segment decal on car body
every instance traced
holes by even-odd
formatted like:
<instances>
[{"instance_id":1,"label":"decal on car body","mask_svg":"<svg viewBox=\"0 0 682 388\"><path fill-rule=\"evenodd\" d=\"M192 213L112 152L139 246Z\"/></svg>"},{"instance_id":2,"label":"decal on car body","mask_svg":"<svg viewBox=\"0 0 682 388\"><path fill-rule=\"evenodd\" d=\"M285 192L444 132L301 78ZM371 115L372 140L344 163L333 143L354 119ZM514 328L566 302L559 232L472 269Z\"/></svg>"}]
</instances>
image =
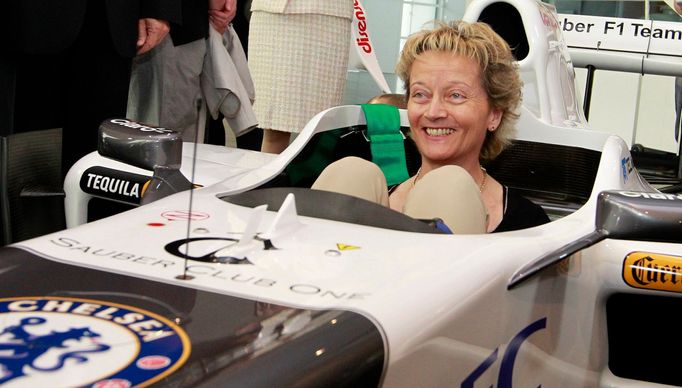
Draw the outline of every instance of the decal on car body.
<instances>
[{"instance_id":1,"label":"decal on car body","mask_svg":"<svg viewBox=\"0 0 682 388\"><path fill-rule=\"evenodd\" d=\"M625 283L634 288L650 289L663 291L682 292L682 257L644 252L632 252L626 256L623 265L623 271L622 273Z\"/></svg>"},{"instance_id":2,"label":"decal on car body","mask_svg":"<svg viewBox=\"0 0 682 388\"><path fill-rule=\"evenodd\" d=\"M512 387L512 377L514 369L514 365L521 345L527 340L529 336L538 331L546 328L547 318L544 317L528 325L515 335L510 341L500 363L497 388L508 388ZM461 382L461 388L469 388L474 387L474 383L495 363L498 357L499 348L497 348Z\"/></svg>"},{"instance_id":3,"label":"decal on car body","mask_svg":"<svg viewBox=\"0 0 682 388\"><path fill-rule=\"evenodd\" d=\"M378 386L385 368L385 335L375 322L361 314L340 309L305 309L212 292L54 261L14 247L0 248L0 348L0 380L1 387L30 386L64 386L119 387L158 384L165 386L197 386L206 381L209 385L228 386L270 387L275 380L283 386L355 386L359 385ZM22 371L31 373L30 377L9 377L15 361L23 357L25 345L30 342L37 348L52 348L47 360L38 359L32 364L41 369L54 369L62 352L72 357L59 369L52 371L36 371L25 365ZM54 340L46 341L44 335L68 332L77 329L70 335L81 336L81 340L64 340L65 348L53 348ZM323 297L325 290L296 283L290 291ZM244 276L231 281L247 281L256 287L270 287L276 282L261 278ZM169 344L170 340L183 342L183 349L147 351L148 347ZM324 374L312 374L300 365L314 365L325 370ZM137 375L132 377L120 375L134 369ZM71 246L75 240L62 240L62 245ZM117 352L127 354L124 362ZM272 368L273 360L280 368ZM90 352L81 352L81 346ZM102 362L108 369L102 371Z\"/></svg>"},{"instance_id":4,"label":"decal on car body","mask_svg":"<svg viewBox=\"0 0 682 388\"><path fill-rule=\"evenodd\" d=\"M188 337L182 329L168 319L154 313L134 307L97 300L53 297L0 298L0 384L8 383L37 386L59 380L69 386L100 385L115 381L126 386L152 383L175 371L187 360L191 347Z\"/></svg>"},{"instance_id":5,"label":"decal on car body","mask_svg":"<svg viewBox=\"0 0 682 388\"><path fill-rule=\"evenodd\" d=\"M117 170L99 166L94 166L85 170L80 179L80 187L83 192L93 195L136 205L139 205L146 189L150 181L150 177L143 175L127 172Z\"/></svg>"},{"instance_id":6,"label":"decal on car body","mask_svg":"<svg viewBox=\"0 0 682 388\"><path fill-rule=\"evenodd\" d=\"M630 174L631 174L634 168L634 165L630 156L627 156L621 160L621 167L623 179L624 182L627 182Z\"/></svg>"}]
</instances>

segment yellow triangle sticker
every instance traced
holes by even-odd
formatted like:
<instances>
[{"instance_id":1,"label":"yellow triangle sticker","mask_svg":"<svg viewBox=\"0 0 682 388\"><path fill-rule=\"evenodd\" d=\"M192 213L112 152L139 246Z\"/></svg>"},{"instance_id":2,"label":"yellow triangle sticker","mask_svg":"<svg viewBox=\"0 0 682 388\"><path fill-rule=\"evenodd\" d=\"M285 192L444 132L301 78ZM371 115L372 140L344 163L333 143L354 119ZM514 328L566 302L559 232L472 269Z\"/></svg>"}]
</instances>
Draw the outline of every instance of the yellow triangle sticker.
<instances>
[{"instance_id":1,"label":"yellow triangle sticker","mask_svg":"<svg viewBox=\"0 0 682 388\"><path fill-rule=\"evenodd\" d=\"M343 251L349 250L353 250L360 249L360 247L346 244L339 243L335 244L337 245L338 250Z\"/></svg>"}]
</instances>

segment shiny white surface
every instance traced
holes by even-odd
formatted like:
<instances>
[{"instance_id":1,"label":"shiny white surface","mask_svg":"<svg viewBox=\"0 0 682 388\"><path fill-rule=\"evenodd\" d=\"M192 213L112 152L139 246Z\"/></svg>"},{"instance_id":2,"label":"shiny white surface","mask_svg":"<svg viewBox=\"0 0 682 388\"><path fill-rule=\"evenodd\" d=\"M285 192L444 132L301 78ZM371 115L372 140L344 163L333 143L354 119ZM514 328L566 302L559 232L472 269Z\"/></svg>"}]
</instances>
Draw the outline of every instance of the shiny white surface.
<instances>
[{"instance_id":1,"label":"shiny white surface","mask_svg":"<svg viewBox=\"0 0 682 388\"><path fill-rule=\"evenodd\" d=\"M187 223L163 219L165 211L187 210L189 193L180 193L116 216L18 244L49 259L205 290L307 308L344 308L357 311L375 320L383 329L389 342L389 366L385 386L435 385L464 378L496 348L503 352L504 345L526 325L545 316L548 326L530 337L518 355L514 370L514 381L571 386L597 386L606 361L604 337L603 297L613 291L628 288L619 277L622 261L632 243L607 241L573 256L566 274L553 266L513 291L506 291L506 282L518 267L593 230L596 194L603 189L645 189L634 171L627 183L623 178L619 160L630 154L620 138L582 129L553 128L537 120L524 131L522 136L561 139L575 130L590 148L602 143L602 156L594 192L588 203L573 214L543 226L520 231L488 235L430 235L392 231L300 216L271 237L278 250L264 251L258 243L248 245L242 252L254 265L230 265L189 262L187 269L194 279L186 281L176 279L186 264L163 249L167 243L186 237ZM191 237L223 237L240 238L255 210L222 202L214 195L239 176L233 176L219 185L195 190L193 211L209 214L208 218L191 222ZM638 243L638 248L682 255L682 248L677 244ZM234 242L213 242L189 248L192 255L219 249ZM261 234L270 228L278 214L266 210L257 229ZM480 379L491 384L498 380L494 364ZM331 256L326 251L338 249L337 244L348 244L359 248ZM269 162L273 166L292 155L281 155ZM118 257L98 256L95 252L116 252ZM164 223L162 227L147 224Z\"/></svg>"},{"instance_id":2,"label":"shiny white surface","mask_svg":"<svg viewBox=\"0 0 682 388\"><path fill-rule=\"evenodd\" d=\"M489 235L430 235L394 231L299 216L286 218L285 227L272 230L272 242L279 250L266 251L254 240L239 247L239 254L247 257L254 265L234 265L185 262L163 249L167 243L186 238L187 223L163 218L164 211L188 211L189 193L179 193L117 216L16 244L52 260L231 295L313 309L346 308L369 316L385 332L388 358L384 386L399 387L459 385L497 350L497 357L475 382L475 387L499 386L504 356L518 332L544 318L547 326L529 335L513 361L513 385L523 387L639 387L656 385L614 377L608 370L604 300L615 291L633 291L621 278L623 260L630 251L639 250L682 256L681 244L605 240L572 256L562 264L550 267L512 291L505 289L510 276L521 266L594 230L597 194L604 190L620 189L654 191L635 170L623 177L622 160L630 156L627 145L618 137L581 128L581 120L559 119L554 110L563 100L561 85L547 86L554 78L544 73L548 57L538 59L549 43L543 36L547 31L538 20L537 4L533 1L509 0L521 13L532 34L530 59L520 64L530 88L518 127L518 139L575 146L602 152L592 196L584 206L568 216L536 228ZM207 186L195 191L193 210L210 216L190 223L191 237L224 237L238 239L256 223L259 234L270 230L278 215L270 210L263 213L223 202L215 196L253 189L279 174L317 132L365 122L359 106L333 108L315 116L287 150L277 155L200 148L196 182ZM91 155L80 161L66 185L68 201L84 201L73 182L90 165L103 165L143 174L131 167ZM233 249L234 241L213 241L189 246L190 254ZM473 4L468 17L490 2L485 0ZM177 280L186 265L192 280ZM353 245L356 249L339 251L337 244ZM183 158L182 171L190 177L188 168ZM400 112L403 124L407 123L404 111ZM185 156L192 154L185 144ZM113 252L106 256L95 252Z\"/></svg>"}]
</instances>

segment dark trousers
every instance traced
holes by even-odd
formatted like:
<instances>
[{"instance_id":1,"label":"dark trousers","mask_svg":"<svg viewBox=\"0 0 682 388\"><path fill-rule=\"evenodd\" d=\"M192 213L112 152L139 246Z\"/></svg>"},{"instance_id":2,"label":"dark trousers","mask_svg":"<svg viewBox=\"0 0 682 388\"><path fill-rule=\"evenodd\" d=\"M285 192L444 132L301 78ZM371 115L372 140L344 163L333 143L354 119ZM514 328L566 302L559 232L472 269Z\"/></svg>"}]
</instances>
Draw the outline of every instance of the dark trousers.
<instances>
[{"instance_id":1,"label":"dark trousers","mask_svg":"<svg viewBox=\"0 0 682 388\"><path fill-rule=\"evenodd\" d=\"M77 39L70 47L58 53L37 55L21 54L16 57L14 103L12 132L16 133L49 128L62 128L62 170L64 176L73 163L88 153L96 150L98 127L104 119L112 117L125 117L132 58L125 58L116 52L111 39L102 1L89 1L83 26Z\"/></svg>"}]
</instances>

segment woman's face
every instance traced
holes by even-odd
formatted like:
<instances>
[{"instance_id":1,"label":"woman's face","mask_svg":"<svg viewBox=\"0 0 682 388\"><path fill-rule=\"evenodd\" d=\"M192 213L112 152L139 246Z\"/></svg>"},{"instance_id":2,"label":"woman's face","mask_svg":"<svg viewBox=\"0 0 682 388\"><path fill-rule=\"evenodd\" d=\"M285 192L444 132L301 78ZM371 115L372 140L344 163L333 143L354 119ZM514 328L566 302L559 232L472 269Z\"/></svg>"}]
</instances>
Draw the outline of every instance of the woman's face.
<instances>
[{"instance_id":1,"label":"woman's face","mask_svg":"<svg viewBox=\"0 0 682 388\"><path fill-rule=\"evenodd\" d=\"M477 62L472 59L446 52L428 51L418 55L411 68L407 110L413 138L422 154L422 163L428 163L435 167L447 164L456 164L465 168L478 166L479 154L485 139L487 129L492 127L497 128L501 118L501 111L492 108L482 83L481 70Z\"/></svg>"}]
</instances>

